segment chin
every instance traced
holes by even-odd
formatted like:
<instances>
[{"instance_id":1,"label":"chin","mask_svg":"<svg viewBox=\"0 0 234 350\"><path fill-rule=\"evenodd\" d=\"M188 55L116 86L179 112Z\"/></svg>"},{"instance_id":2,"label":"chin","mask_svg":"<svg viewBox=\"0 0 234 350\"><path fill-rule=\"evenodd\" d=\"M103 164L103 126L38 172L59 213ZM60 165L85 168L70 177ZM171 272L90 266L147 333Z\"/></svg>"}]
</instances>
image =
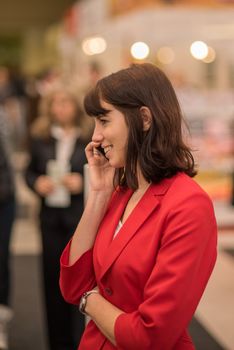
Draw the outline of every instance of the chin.
<instances>
[{"instance_id":1,"label":"chin","mask_svg":"<svg viewBox=\"0 0 234 350\"><path fill-rule=\"evenodd\" d=\"M118 165L117 167L116 162L114 162L110 160L109 159L109 164L114 168L118 168Z\"/></svg>"},{"instance_id":2,"label":"chin","mask_svg":"<svg viewBox=\"0 0 234 350\"><path fill-rule=\"evenodd\" d=\"M126 167L125 166L125 164L121 162L113 162L109 161L110 164L113 168L118 169Z\"/></svg>"}]
</instances>

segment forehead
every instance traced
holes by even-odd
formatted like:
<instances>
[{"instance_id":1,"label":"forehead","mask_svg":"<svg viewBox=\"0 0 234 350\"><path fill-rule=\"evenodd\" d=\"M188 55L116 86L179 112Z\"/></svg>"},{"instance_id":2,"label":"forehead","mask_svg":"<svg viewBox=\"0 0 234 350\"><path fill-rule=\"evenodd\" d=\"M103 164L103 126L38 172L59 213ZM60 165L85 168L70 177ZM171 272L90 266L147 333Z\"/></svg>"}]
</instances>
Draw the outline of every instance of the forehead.
<instances>
[{"instance_id":1,"label":"forehead","mask_svg":"<svg viewBox=\"0 0 234 350\"><path fill-rule=\"evenodd\" d=\"M101 99L100 100L100 106L105 110L110 111L115 109L116 108L112 105Z\"/></svg>"}]
</instances>

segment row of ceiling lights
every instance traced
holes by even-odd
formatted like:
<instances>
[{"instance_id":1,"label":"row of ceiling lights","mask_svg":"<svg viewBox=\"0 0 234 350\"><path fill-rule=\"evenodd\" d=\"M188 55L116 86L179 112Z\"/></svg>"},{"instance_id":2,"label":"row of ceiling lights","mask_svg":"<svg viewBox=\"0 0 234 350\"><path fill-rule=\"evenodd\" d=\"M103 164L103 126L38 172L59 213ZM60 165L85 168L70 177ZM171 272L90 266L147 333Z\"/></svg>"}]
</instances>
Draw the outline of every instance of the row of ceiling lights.
<instances>
[{"instance_id":1,"label":"row of ceiling lights","mask_svg":"<svg viewBox=\"0 0 234 350\"><path fill-rule=\"evenodd\" d=\"M216 56L215 50L211 47L208 46L205 42L201 41L196 41L191 44L190 49L190 53L195 59L204 61L206 63L210 63L214 61ZM82 43L82 48L85 54L90 55L94 55L102 53L106 50L107 44L104 38L100 37L91 37L86 39ZM142 42L135 42L131 47L130 51L133 58L140 60L142 60L148 57L150 52L150 48L146 43ZM157 52L157 57L160 62L164 64L169 64L173 62L175 58L175 54L172 48L168 47L161 47Z\"/></svg>"}]
</instances>

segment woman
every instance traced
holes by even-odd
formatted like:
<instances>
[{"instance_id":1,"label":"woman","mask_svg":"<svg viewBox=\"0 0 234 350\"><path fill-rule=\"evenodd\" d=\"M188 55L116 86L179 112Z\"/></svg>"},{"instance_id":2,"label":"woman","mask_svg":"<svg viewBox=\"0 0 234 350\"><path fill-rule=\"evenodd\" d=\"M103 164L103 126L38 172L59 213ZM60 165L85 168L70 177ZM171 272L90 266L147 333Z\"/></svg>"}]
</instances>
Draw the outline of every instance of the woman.
<instances>
[{"instance_id":1,"label":"woman","mask_svg":"<svg viewBox=\"0 0 234 350\"><path fill-rule=\"evenodd\" d=\"M30 162L26 171L26 181L28 185L41 199L40 223L42 238L43 271L46 311L50 349L55 350L76 349L84 327L84 316L78 313L76 308L68 304L63 300L59 288L59 259L62 251L72 235L83 210L83 167L86 161L84 149L85 137L83 125L84 117L80 109L75 96L70 90L63 88L52 91L42 102L42 116L37 119L32 126L31 135Z\"/></svg>"},{"instance_id":2,"label":"woman","mask_svg":"<svg viewBox=\"0 0 234 350\"><path fill-rule=\"evenodd\" d=\"M212 204L206 193L190 178L195 175L193 156L181 138L182 119L179 104L171 84L161 70L150 64L137 64L101 79L85 98L85 107L88 114L95 117L95 129L91 141L85 149L89 165L90 189L85 209L72 239L65 249L61 257L60 285L63 296L69 302L80 306L80 311L90 316L91 320L85 331L78 350L120 349L125 350L171 350L195 349L186 329L194 313L215 264L217 230ZM100 145L104 151L104 156L100 151Z\"/></svg>"}]
</instances>

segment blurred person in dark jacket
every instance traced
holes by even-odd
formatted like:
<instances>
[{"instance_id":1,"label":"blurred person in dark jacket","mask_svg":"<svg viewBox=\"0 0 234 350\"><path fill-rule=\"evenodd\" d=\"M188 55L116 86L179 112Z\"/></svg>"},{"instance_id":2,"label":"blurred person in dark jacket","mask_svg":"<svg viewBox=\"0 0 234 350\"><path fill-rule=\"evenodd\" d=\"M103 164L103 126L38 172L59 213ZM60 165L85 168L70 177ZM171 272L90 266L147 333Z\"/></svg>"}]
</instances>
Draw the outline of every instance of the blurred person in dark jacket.
<instances>
[{"instance_id":1,"label":"blurred person in dark jacket","mask_svg":"<svg viewBox=\"0 0 234 350\"><path fill-rule=\"evenodd\" d=\"M83 167L86 162L84 149L88 138L88 129L85 131L85 117L79 106L76 96L69 89L57 88L42 99L41 104L41 116L35 120L31 128L30 155L30 161L26 171L26 181L29 187L41 198L40 221L42 244L43 275L48 333L50 350L71 350L76 349L84 329L84 318L79 312L77 308L66 303L61 296L59 288L59 261L62 251L70 239L83 211Z\"/></svg>"},{"instance_id":2,"label":"blurred person in dark jacket","mask_svg":"<svg viewBox=\"0 0 234 350\"><path fill-rule=\"evenodd\" d=\"M14 182L10 158L10 146L8 143L9 140L7 119L0 102L0 349L3 350L8 349L8 326L13 314L10 305L10 266L9 262L10 256L9 246L15 214Z\"/></svg>"}]
</instances>

